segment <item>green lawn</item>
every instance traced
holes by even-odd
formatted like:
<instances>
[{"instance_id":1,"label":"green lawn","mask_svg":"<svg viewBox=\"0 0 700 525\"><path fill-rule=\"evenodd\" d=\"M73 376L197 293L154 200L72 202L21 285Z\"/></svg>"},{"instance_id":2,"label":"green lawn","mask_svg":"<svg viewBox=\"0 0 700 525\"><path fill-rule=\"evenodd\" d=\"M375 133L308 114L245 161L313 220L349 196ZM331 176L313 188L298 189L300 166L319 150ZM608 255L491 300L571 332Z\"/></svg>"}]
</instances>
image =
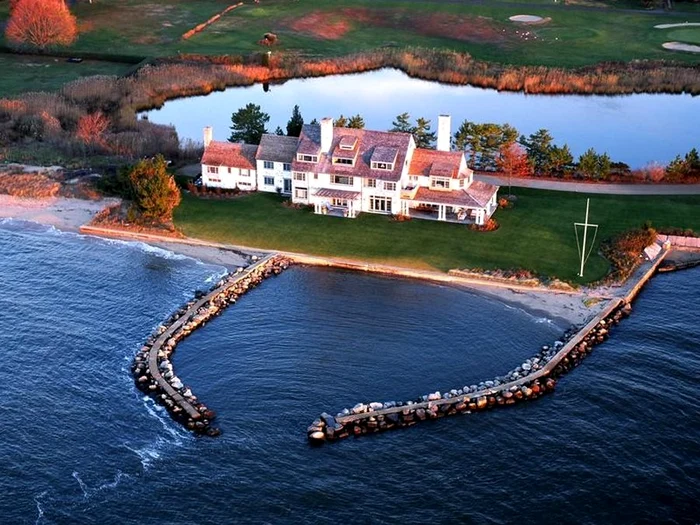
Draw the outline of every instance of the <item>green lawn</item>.
<instances>
[{"instance_id":1,"label":"green lawn","mask_svg":"<svg viewBox=\"0 0 700 525\"><path fill-rule=\"evenodd\" d=\"M569 193L519 189L517 206L512 210L498 210L495 217L501 226L499 230L487 233L470 231L464 226L420 220L397 222L385 216L362 213L355 220L315 215L310 211L286 207L277 195L258 193L228 201L204 200L185 194L175 214L175 223L186 235L218 242L331 256L336 256L446 271L455 268L526 268L541 274L577 281L578 256L572 223L583 219L587 195ZM641 226L647 219L655 226L692 228L700 231L700 196L678 197L643 197L591 195L591 221L601 225L596 244L620 231ZM602 278L608 270L608 262L596 255L591 255L583 282Z\"/></svg>"},{"instance_id":2,"label":"green lawn","mask_svg":"<svg viewBox=\"0 0 700 525\"><path fill-rule=\"evenodd\" d=\"M50 91L58 89L64 84L79 78L87 76L106 74L110 75L121 74L127 70L130 65L116 63L86 60L81 63L69 63L64 59L44 58L40 57L9 54L0 54L0 98L19 95L28 91Z\"/></svg>"},{"instance_id":3,"label":"green lawn","mask_svg":"<svg viewBox=\"0 0 700 525\"><path fill-rule=\"evenodd\" d=\"M137 0L101 0L91 4L83 2L77 4L74 11L79 18L81 31L74 50L140 56L172 55L179 53L226 54L257 52L265 49L257 43L265 32L275 32L281 39L273 49L315 56L334 56L386 46L411 46L445 48L468 52L480 59L510 64L575 67L608 60L669 59L697 63L699 59L691 54L671 53L662 49L661 44L668 39L664 31L652 29L655 24L700 20L700 13L649 13L641 9L630 13L631 3L613 2L614 7L605 8L605 3L583 2L575 6L537 0L473 2L437 2L425 0L316 0L309 2L282 0L265 0L257 5L248 0L244 6L230 12L202 32L187 41L181 39L182 34L225 8L231 2L219 0L166 0L144 4ZM508 17L515 14L534 14L551 18L549 23L539 26L519 26L508 21ZM0 10L0 25L5 15Z\"/></svg>"}]
</instances>

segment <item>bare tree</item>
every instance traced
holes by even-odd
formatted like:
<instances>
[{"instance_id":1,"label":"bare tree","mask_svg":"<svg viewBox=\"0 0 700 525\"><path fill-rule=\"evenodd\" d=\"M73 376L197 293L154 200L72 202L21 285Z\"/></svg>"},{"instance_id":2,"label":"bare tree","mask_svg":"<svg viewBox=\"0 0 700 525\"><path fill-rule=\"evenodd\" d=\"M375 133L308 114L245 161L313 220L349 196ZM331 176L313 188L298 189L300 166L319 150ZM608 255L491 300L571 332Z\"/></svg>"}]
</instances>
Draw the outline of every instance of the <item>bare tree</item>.
<instances>
[{"instance_id":1,"label":"bare tree","mask_svg":"<svg viewBox=\"0 0 700 525\"><path fill-rule=\"evenodd\" d=\"M63 0L18 0L14 6L6 30L6 37L9 43L16 47L31 47L43 50L52 46L67 46L74 42L77 37L77 24L76 19L70 12Z\"/></svg>"}]
</instances>

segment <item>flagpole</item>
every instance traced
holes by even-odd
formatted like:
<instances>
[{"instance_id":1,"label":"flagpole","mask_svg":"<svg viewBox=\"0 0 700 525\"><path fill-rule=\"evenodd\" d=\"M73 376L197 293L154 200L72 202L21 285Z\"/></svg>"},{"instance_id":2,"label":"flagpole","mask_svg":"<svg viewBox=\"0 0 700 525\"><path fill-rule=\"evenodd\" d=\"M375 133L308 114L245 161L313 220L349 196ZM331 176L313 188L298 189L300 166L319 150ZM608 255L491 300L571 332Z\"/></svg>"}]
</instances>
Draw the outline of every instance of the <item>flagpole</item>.
<instances>
[{"instance_id":1,"label":"flagpole","mask_svg":"<svg viewBox=\"0 0 700 525\"><path fill-rule=\"evenodd\" d=\"M589 212L590 197L587 200L586 212L584 224L583 242L583 246L581 252L581 265L580 270L579 277L583 277L584 266L586 253L586 247L587 233Z\"/></svg>"}]
</instances>

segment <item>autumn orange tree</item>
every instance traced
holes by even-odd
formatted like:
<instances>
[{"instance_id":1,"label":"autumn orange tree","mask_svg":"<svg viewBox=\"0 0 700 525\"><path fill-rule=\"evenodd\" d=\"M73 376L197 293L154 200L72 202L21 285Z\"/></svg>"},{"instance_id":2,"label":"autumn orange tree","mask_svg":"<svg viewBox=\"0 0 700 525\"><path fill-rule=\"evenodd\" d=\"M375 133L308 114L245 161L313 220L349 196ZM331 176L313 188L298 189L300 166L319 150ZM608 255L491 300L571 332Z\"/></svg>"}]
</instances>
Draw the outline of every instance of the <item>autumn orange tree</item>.
<instances>
[{"instance_id":1,"label":"autumn orange tree","mask_svg":"<svg viewBox=\"0 0 700 525\"><path fill-rule=\"evenodd\" d=\"M66 46L72 44L77 37L77 24L76 19L71 13L63 0L18 0L13 6L6 30L6 39L11 46L22 48L32 48L43 50L55 46Z\"/></svg>"},{"instance_id":2,"label":"autumn orange tree","mask_svg":"<svg viewBox=\"0 0 700 525\"><path fill-rule=\"evenodd\" d=\"M531 175L533 171L532 166L528 158L527 153L523 147L518 144L513 142L502 146L496 159L496 163L499 170L503 172L506 176L508 180L509 192L509 197L511 194L511 177L525 177Z\"/></svg>"},{"instance_id":3,"label":"autumn orange tree","mask_svg":"<svg viewBox=\"0 0 700 525\"><path fill-rule=\"evenodd\" d=\"M95 145L104 146L104 134L109 127L109 119L100 111L82 116L77 123L76 135L84 145Z\"/></svg>"}]
</instances>

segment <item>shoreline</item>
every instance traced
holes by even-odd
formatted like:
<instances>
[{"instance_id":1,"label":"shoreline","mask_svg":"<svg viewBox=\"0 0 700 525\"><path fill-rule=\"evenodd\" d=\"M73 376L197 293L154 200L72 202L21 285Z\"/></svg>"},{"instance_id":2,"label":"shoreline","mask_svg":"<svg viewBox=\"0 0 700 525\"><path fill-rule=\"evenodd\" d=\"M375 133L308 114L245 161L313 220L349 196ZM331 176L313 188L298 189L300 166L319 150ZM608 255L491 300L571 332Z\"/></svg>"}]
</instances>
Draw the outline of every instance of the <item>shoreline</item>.
<instances>
[{"instance_id":1,"label":"shoreline","mask_svg":"<svg viewBox=\"0 0 700 525\"><path fill-rule=\"evenodd\" d=\"M561 327L584 324L604 309L609 301L624 294L626 285L612 287L584 288L577 290L554 290L542 287L531 287L518 284L454 276L446 273L391 266L365 261L356 261L286 252L276 252L293 260L299 265L333 268L377 274L391 277L412 279L460 288L499 301L507 306L522 309L535 318L543 318ZM142 242L211 264L223 266L229 272L248 267L255 258L260 258L273 252L252 247L228 245L188 238L176 239L147 234L105 228L91 227L86 224L105 206L119 201L115 199L92 201L65 198L31 199L0 195L0 219L7 218L30 221L55 227L60 230L132 241ZM643 271L644 264L637 271ZM633 275L628 283L635 279Z\"/></svg>"}]
</instances>

